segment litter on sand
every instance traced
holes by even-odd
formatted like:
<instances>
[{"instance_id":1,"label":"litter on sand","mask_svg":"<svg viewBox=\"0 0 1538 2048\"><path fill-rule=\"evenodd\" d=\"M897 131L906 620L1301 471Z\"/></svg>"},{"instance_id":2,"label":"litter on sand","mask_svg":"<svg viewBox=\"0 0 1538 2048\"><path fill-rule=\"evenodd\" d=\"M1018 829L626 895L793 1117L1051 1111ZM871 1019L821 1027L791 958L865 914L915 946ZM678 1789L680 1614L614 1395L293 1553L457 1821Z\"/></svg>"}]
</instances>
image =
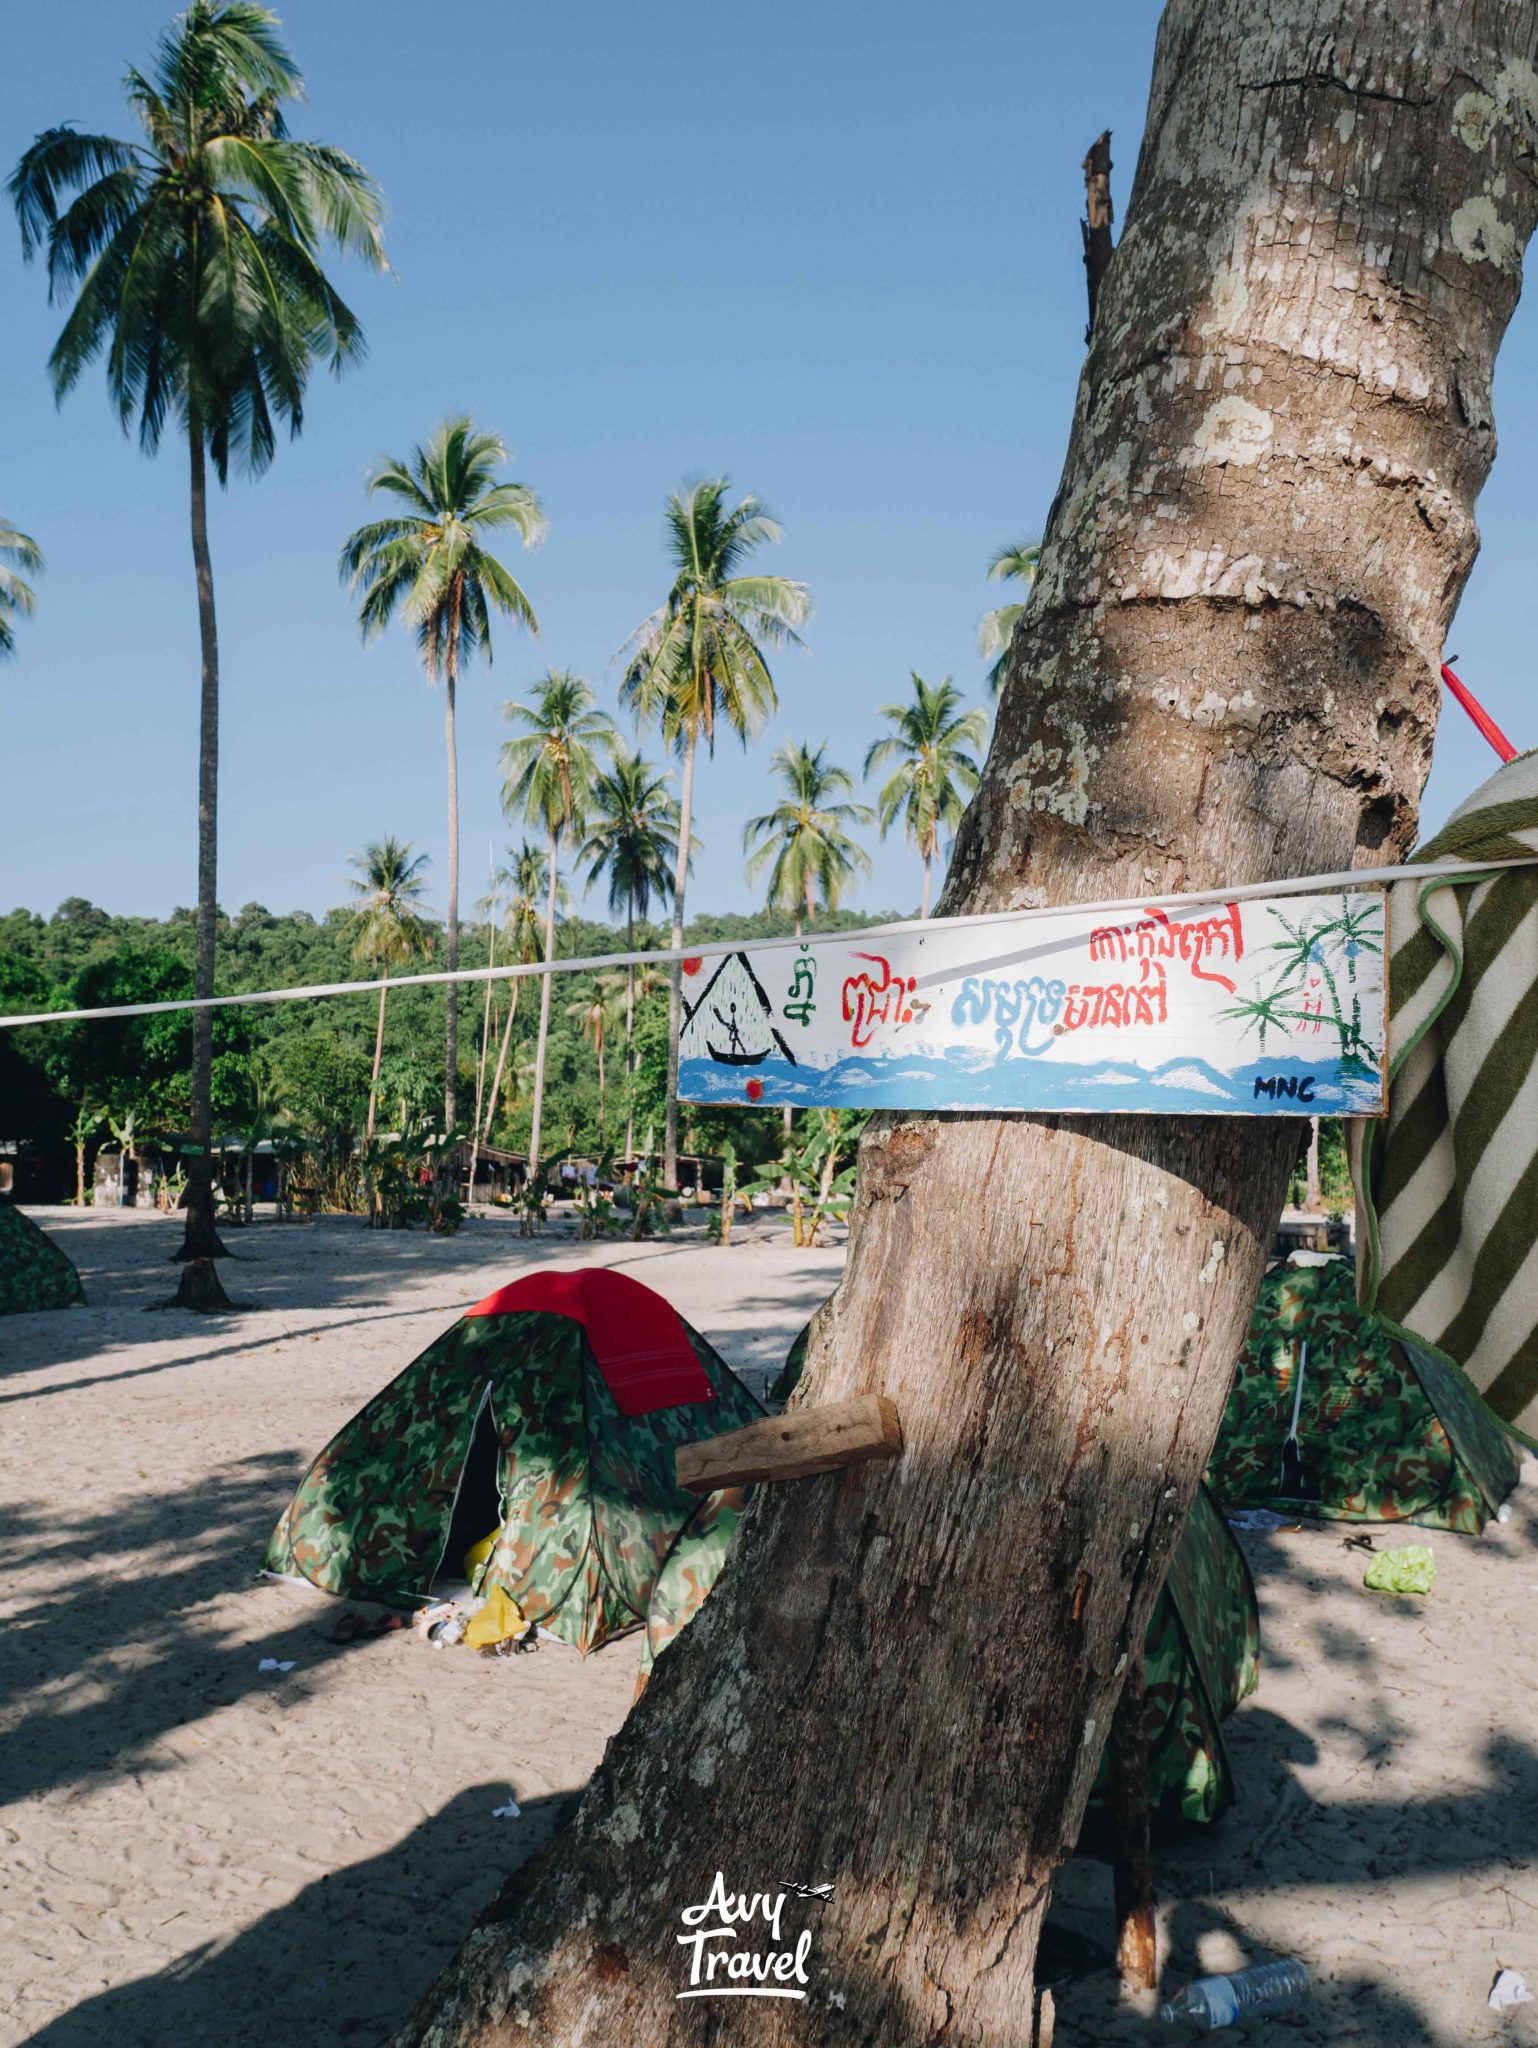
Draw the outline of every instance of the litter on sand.
<instances>
[{"instance_id":1,"label":"litter on sand","mask_svg":"<svg viewBox=\"0 0 1538 2048\"><path fill-rule=\"evenodd\" d=\"M283 1674L292 1671L295 1667L296 1660L281 1661L267 1657L260 1660L257 1668L260 1674L278 1673Z\"/></svg>"},{"instance_id":2,"label":"litter on sand","mask_svg":"<svg viewBox=\"0 0 1538 2048\"><path fill-rule=\"evenodd\" d=\"M509 1799L505 1804L492 1810L492 1818L508 1818L515 1819L521 1817L521 1808L515 1800Z\"/></svg>"},{"instance_id":3,"label":"litter on sand","mask_svg":"<svg viewBox=\"0 0 1538 2048\"><path fill-rule=\"evenodd\" d=\"M1435 1557L1428 1545L1406 1545L1394 1550L1377 1553L1369 1564L1364 1575L1364 1584L1368 1589L1401 1594L1426 1594L1433 1588L1436 1575Z\"/></svg>"},{"instance_id":4,"label":"litter on sand","mask_svg":"<svg viewBox=\"0 0 1538 2048\"><path fill-rule=\"evenodd\" d=\"M1528 1988L1522 1973L1504 1968L1497 1973L1486 2003L1491 2009L1501 2010L1533 2000L1534 1995Z\"/></svg>"}]
</instances>

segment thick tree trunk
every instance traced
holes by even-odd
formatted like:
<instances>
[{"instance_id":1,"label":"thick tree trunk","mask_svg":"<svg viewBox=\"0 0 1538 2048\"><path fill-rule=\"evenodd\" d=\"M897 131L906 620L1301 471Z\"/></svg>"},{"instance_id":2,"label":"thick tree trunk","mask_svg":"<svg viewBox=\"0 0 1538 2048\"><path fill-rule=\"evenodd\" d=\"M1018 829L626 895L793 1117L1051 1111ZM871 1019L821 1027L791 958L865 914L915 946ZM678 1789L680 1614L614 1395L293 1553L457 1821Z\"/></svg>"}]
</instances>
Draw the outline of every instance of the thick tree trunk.
<instances>
[{"instance_id":1,"label":"thick tree trunk","mask_svg":"<svg viewBox=\"0 0 1538 2048\"><path fill-rule=\"evenodd\" d=\"M816 1323L798 1403L880 1392L897 1403L906 1447L900 1459L760 1491L710 1601L665 1654L564 1834L514 1879L399 2040L448 2048L497 2043L1016 2044L1029 2032L1037 1935L1055 1870L1073 1843L1113 1711L1214 1435L1299 1141L1295 1122L1211 1118L915 1116L875 1118L865 1134L845 1284ZM1233 884L1390 859L1409 845L1433 736L1442 635L1475 553L1473 504L1493 454L1490 378L1534 216L1534 8L1523 3L1172 0L1160 32L1149 117L1124 234L1104 283L1036 593L1016 632L985 780L959 835L942 912ZM707 1901L717 1870L733 1893L832 1882L827 1903L788 1903L779 1944L760 1928L737 1947L790 1947L809 1928L808 1999L687 2001L683 1909Z\"/></svg>"},{"instance_id":2,"label":"thick tree trunk","mask_svg":"<svg viewBox=\"0 0 1538 2048\"><path fill-rule=\"evenodd\" d=\"M679 962L675 960L670 966L669 1016L663 1172L663 1185L670 1190L678 1187L678 1145L679 1109L677 1092L682 1003L682 974ZM675 951L682 946L692 826L692 799L698 735L692 728L686 737L681 784L679 840L675 872L671 945Z\"/></svg>"},{"instance_id":3,"label":"thick tree trunk","mask_svg":"<svg viewBox=\"0 0 1538 2048\"><path fill-rule=\"evenodd\" d=\"M191 534L199 618L200 654L197 892L194 963L194 997L205 1000L214 994L217 926L217 812L219 728L219 681L216 612L208 537L206 459L201 423L195 412L188 422ZM189 1159L184 1236L173 1258L189 1266L170 1305L204 1310L230 1307L212 1267L194 1273L191 1268L228 1254L216 1230L213 1184L211 1094L212 1069L212 1011L194 1010L190 1091L191 1155Z\"/></svg>"},{"instance_id":4,"label":"thick tree trunk","mask_svg":"<svg viewBox=\"0 0 1538 2048\"><path fill-rule=\"evenodd\" d=\"M530 1147L530 1174L536 1181L541 1157L542 1121L546 1055L553 976L547 972L540 977L540 1003L537 1037ZM552 832L545 932L545 961L547 966L553 961L556 906L558 891L559 834Z\"/></svg>"},{"instance_id":5,"label":"thick tree trunk","mask_svg":"<svg viewBox=\"0 0 1538 2048\"><path fill-rule=\"evenodd\" d=\"M1092 145L1082 164L1085 182L1086 212L1081 224L1088 302L1088 317L1085 335L1086 345L1091 339L1100 289L1113 252L1112 230L1113 214L1110 186L1110 130L1105 130Z\"/></svg>"}]
</instances>

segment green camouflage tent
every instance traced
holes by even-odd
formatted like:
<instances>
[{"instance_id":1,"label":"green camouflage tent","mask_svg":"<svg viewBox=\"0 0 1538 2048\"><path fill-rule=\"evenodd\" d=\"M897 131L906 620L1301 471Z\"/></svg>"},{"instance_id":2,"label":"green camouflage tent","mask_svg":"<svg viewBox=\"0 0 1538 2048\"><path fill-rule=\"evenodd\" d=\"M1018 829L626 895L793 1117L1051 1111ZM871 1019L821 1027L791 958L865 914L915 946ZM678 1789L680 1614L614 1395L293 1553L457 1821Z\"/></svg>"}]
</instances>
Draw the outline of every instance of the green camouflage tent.
<instances>
[{"instance_id":1,"label":"green camouflage tent","mask_svg":"<svg viewBox=\"0 0 1538 2048\"><path fill-rule=\"evenodd\" d=\"M1144 1643L1145 1723L1149 1752L1150 1802L1156 1820L1167 1826L1183 1822L1212 1823L1227 1809L1235 1795L1220 1724L1258 1685L1259 1623L1256 1596L1247 1561L1205 1486L1198 1492L1149 1624ZM797 1336L769 1395L772 1401L786 1400L800 1378L811 1324ZM1108 1767L1103 1758L1091 1803L1098 1805L1105 1795Z\"/></svg>"},{"instance_id":2,"label":"green camouflage tent","mask_svg":"<svg viewBox=\"0 0 1538 2048\"><path fill-rule=\"evenodd\" d=\"M1477 1534L1513 1488L1519 1471L1516 1448L1460 1377L1432 1354L1394 1340L1375 1316L1358 1308L1350 1263L1334 1259L1326 1264L1276 1267L1266 1275L1206 1479L1226 1507L1259 1506L1310 1517L1424 1524Z\"/></svg>"},{"instance_id":3,"label":"green camouflage tent","mask_svg":"<svg viewBox=\"0 0 1538 2048\"><path fill-rule=\"evenodd\" d=\"M580 1273L534 1273L485 1299L439 1338L348 1423L317 1457L277 1526L265 1557L269 1572L301 1576L328 1592L407 1608L429 1596L437 1575L460 1581L464 1553L495 1532L495 1541L469 1574L476 1597L501 1588L537 1623L585 1653L654 1616L647 1658L684 1625L715 1573L748 1494L739 1488L701 1498L676 1486L673 1460L678 1445L744 1425L765 1411L709 1345L651 1290L623 1274L592 1268Z\"/></svg>"},{"instance_id":4,"label":"green camouflage tent","mask_svg":"<svg viewBox=\"0 0 1538 2048\"><path fill-rule=\"evenodd\" d=\"M64 1308L85 1302L84 1291L77 1270L64 1251L25 1214L8 1202L0 1202L0 1314L29 1312Z\"/></svg>"}]
</instances>

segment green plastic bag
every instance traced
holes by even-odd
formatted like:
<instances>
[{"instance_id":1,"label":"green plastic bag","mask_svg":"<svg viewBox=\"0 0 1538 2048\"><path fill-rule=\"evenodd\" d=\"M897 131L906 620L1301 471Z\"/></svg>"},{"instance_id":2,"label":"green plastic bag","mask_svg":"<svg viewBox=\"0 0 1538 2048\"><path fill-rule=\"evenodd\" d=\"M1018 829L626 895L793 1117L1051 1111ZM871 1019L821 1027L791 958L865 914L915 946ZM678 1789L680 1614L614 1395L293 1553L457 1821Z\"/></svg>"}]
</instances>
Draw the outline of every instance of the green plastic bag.
<instances>
[{"instance_id":1,"label":"green plastic bag","mask_svg":"<svg viewBox=\"0 0 1538 2048\"><path fill-rule=\"evenodd\" d=\"M1426 1594L1433 1588L1436 1575L1435 1556L1428 1545L1409 1545L1376 1554L1368 1566L1364 1578L1364 1584L1369 1589L1400 1594Z\"/></svg>"}]
</instances>

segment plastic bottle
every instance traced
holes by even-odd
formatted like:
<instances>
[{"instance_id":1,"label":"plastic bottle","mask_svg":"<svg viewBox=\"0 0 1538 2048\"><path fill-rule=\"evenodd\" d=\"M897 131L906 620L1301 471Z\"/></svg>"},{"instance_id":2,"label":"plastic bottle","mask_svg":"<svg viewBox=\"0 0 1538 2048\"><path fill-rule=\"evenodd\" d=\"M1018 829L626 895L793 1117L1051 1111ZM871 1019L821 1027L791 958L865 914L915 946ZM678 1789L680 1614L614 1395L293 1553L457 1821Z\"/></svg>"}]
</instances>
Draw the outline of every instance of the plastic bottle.
<instances>
[{"instance_id":1,"label":"plastic bottle","mask_svg":"<svg viewBox=\"0 0 1538 2048\"><path fill-rule=\"evenodd\" d=\"M1278 1962L1256 1966L1234 1975L1205 1977L1185 1986L1174 1999L1161 2005L1160 2016L1168 2024L1184 2019L1205 2032L1227 2027L1246 2017L1278 2010L1304 1996L1310 1987L1306 1967L1294 1958Z\"/></svg>"}]
</instances>

